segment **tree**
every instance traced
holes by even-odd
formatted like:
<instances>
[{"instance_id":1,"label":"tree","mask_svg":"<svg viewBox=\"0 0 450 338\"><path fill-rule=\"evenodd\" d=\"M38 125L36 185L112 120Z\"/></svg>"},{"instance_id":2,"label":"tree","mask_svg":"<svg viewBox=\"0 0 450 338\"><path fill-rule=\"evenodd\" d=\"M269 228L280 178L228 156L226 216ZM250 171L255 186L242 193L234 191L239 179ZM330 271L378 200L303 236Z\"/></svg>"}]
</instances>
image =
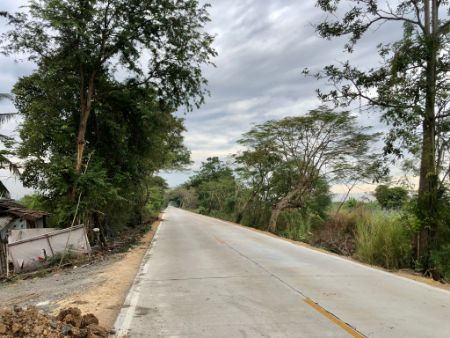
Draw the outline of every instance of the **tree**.
<instances>
[{"instance_id":1,"label":"tree","mask_svg":"<svg viewBox=\"0 0 450 338\"><path fill-rule=\"evenodd\" d=\"M9 24L14 28L2 36L4 53L9 54L21 52L25 54L39 66L38 72L44 70L73 83L78 89L72 98L73 103L78 102L78 108L70 112L76 121L76 135L71 137L77 153L73 164L75 173L80 174L85 159L86 145L86 134L93 110L109 94L109 90L119 90L125 88L150 88L154 91L155 99L174 110L183 105L189 108L193 105L200 105L204 99L206 80L202 77L201 66L210 63L210 58L216 54L211 45L214 37L203 31L204 26L209 20L207 9L208 5L200 6L197 0L172 1L168 0L147 1L135 0L54 0L50 1L37 0L29 2L28 11L8 15ZM116 78L118 69L125 71L127 77L114 88L101 87L102 80ZM53 99L58 102L59 97L55 95ZM147 68L141 65L146 62Z\"/></svg>"},{"instance_id":2,"label":"tree","mask_svg":"<svg viewBox=\"0 0 450 338\"><path fill-rule=\"evenodd\" d=\"M272 193L271 180L272 174L276 169L281 159L279 154L271 151L272 147L271 142L263 142L259 139L244 138L238 141L242 145L248 148L238 154L234 155L236 164L236 171L242 186L247 189L242 189L240 201L237 206L235 222L240 223L245 211L257 200L264 204L270 201Z\"/></svg>"},{"instance_id":3,"label":"tree","mask_svg":"<svg viewBox=\"0 0 450 338\"><path fill-rule=\"evenodd\" d=\"M0 169L9 169L9 171L15 175L19 176L20 174L19 168L17 164L14 163L6 156L11 155L11 152L5 149L0 149ZM17 113L6 113L2 112L0 115L0 125L4 123L14 117ZM9 197L9 192L5 185L0 180L0 196L4 196ZM10 145L12 141L12 139L6 135L0 133L0 140L3 144ZM11 99L11 95L6 94L4 93L0 93L0 101L6 99Z\"/></svg>"},{"instance_id":4,"label":"tree","mask_svg":"<svg viewBox=\"0 0 450 338\"><path fill-rule=\"evenodd\" d=\"M390 209L400 209L405 203L408 199L408 191L401 187L390 187L386 185L378 185L375 191L375 196L378 202L383 208Z\"/></svg>"},{"instance_id":5,"label":"tree","mask_svg":"<svg viewBox=\"0 0 450 338\"><path fill-rule=\"evenodd\" d=\"M165 197L167 204L173 203L177 207L189 209L196 209L198 206L197 196L194 188L188 188L184 185L175 188L168 191L167 192Z\"/></svg>"},{"instance_id":6,"label":"tree","mask_svg":"<svg viewBox=\"0 0 450 338\"><path fill-rule=\"evenodd\" d=\"M202 162L201 168L197 171L195 175L191 177L188 183L189 187L194 188L197 195L198 205L202 212L209 214L213 211L224 212L232 212L234 208L234 204L236 188L236 184L232 169L217 157L210 157L204 162Z\"/></svg>"},{"instance_id":7,"label":"tree","mask_svg":"<svg viewBox=\"0 0 450 338\"><path fill-rule=\"evenodd\" d=\"M368 155L369 145L380 135L367 133L369 128L358 126L355 121L356 117L351 115L348 111L337 112L325 107L320 107L303 116L289 117L279 120L272 120L252 128L239 142L247 147L243 156L249 158L250 154L267 153L262 158L266 161L270 158L269 166L270 171L255 171L256 177L262 174L259 180L266 182L267 199L271 201L272 207L269 228L272 232L276 230L278 217L284 209L304 209L320 187L320 183L325 177L327 181L339 180L356 172L365 173L369 163L377 162L375 155ZM240 159L245 162L245 157Z\"/></svg>"},{"instance_id":8,"label":"tree","mask_svg":"<svg viewBox=\"0 0 450 338\"><path fill-rule=\"evenodd\" d=\"M450 37L449 2L438 0L417 0L397 1L395 5L375 0L364 1L352 0L343 1L333 0L318 0L317 5L325 12L341 18L334 21L326 20L317 26L317 30L322 37L329 39L337 37L348 36L347 51L352 52L357 42L371 29L386 23L403 24L403 38L397 42L380 44L378 48L382 63L379 67L364 69L353 66L348 61L339 67L334 65L326 66L323 71L315 74L319 78L327 78L336 88L328 92L317 92L323 100L346 106L357 100L363 100L371 107L383 111L382 119L392 126L386 140L385 152L401 156L406 150L420 157L420 174L418 208L423 224L418 249L418 256L423 255L425 266L429 252L429 246L435 239L437 233L436 208L440 189L438 179L442 165L442 151L448 147L448 136L450 112L449 108L450 70ZM341 11L346 4L347 10Z\"/></svg>"},{"instance_id":9,"label":"tree","mask_svg":"<svg viewBox=\"0 0 450 338\"><path fill-rule=\"evenodd\" d=\"M16 106L23 119L20 128L21 143L18 149L18 155L25 160L22 178L24 185L40 191L58 225L66 225L70 223L76 210L76 205L72 198L73 187L82 195L77 213L87 223L94 223L109 233L126 225L135 225L141 222L143 210L152 196L151 191L157 178L153 176L160 170L177 168L189 162L189 153L183 145L183 120L174 116L173 111L162 103L158 103L153 89L144 87L123 88L119 82L104 77L98 85L105 95L92 110L92 123L87 127L86 136L89 152L89 162L82 175L78 175L73 168L73 159L74 151L72 139L77 133L77 120L73 112L77 109L77 103L73 99L77 92L76 78L61 78L59 74L41 69L31 75L20 79L14 88Z\"/></svg>"}]
</instances>

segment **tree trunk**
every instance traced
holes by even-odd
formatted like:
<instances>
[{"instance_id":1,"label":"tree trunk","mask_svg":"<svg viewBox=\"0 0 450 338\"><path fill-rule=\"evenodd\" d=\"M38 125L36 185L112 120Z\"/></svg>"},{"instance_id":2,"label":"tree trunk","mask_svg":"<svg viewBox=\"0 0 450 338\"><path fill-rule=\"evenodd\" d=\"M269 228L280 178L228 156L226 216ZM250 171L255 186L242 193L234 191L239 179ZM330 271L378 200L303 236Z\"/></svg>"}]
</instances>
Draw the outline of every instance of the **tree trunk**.
<instances>
[{"instance_id":1,"label":"tree trunk","mask_svg":"<svg viewBox=\"0 0 450 338\"><path fill-rule=\"evenodd\" d=\"M425 0L425 22L427 47L426 87L425 108L422 129L423 134L418 197L418 208L420 217L423 224L419 234L419 238L416 250L417 259L421 261L425 268L427 267L430 248L430 242L436 230L437 225L435 217L437 212L436 204L438 191L437 186L436 154L435 135L436 128L435 113L436 91L436 69L438 42L437 31L437 5L435 0L431 0L431 9L430 6L430 0Z\"/></svg>"},{"instance_id":2,"label":"tree trunk","mask_svg":"<svg viewBox=\"0 0 450 338\"><path fill-rule=\"evenodd\" d=\"M296 196L300 196L302 195L302 191L304 191L303 186L301 186L291 191L279 201L277 203L272 206L272 210L268 228L269 231L274 232L276 231L278 218L281 212L289 206L291 202ZM300 203L299 206L301 205Z\"/></svg>"},{"instance_id":3,"label":"tree trunk","mask_svg":"<svg viewBox=\"0 0 450 338\"><path fill-rule=\"evenodd\" d=\"M78 175L81 171L86 140L85 142L85 137L87 128L87 124L92 108L92 104L94 92L94 88L95 72L90 75L87 89L86 91L85 87L84 73L82 69L80 72L80 116L77 139L76 156L75 171Z\"/></svg>"},{"instance_id":4,"label":"tree trunk","mask_svg":"<svg viewBox=\"0 0 450 338\"><path fill-rule=\"evenodd\" d=\"M272 208L271 215L269 223L268 230L272 232L275 232L277 227L277 222L280 214L284 207L283 207L281 203L276 203Z\"/></svg>"}]
</instances>

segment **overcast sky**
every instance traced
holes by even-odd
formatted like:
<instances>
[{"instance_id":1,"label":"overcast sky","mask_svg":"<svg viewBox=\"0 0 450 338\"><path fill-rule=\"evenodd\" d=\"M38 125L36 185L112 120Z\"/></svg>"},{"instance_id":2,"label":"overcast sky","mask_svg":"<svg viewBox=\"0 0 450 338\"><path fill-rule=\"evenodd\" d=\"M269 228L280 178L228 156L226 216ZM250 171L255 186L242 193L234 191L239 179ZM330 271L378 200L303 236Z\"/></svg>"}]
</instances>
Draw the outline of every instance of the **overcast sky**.
<instances>
[{"instance_id":1,"label":"overcast sky","mask_svg":"<svg viewBox=\"0 0 450 338\"><path fill-rule=\"evenodd\" d=\"M315 6L315 0L212 0L210 11L212 21L206 29L217 37L214 44L219 54L214 61L217 67L206 67L204 73L209 82L209 88L211 95L200 109L185 115L187 131L185 135L186 146L192 151L193 171L209 156L218 156L225 157L237 151L236 140L255 124L271 119L303 114L320 104L314 90L325 85L302 75L301 70L306 67L315 71L328 64L346 60L350 57L343 52L345 40L327 41L319 38L313 26L324 18L324 14ZM380 28L372 32L359 44L351 57L353 61L362 66L369 67L376 65L378 61L375 46L381 42L400 37L400 27L390 26ZM0 92L9 92L19 76L31 73L33 65L27 62L17 63L10 58L0 56ZM362 113L360 120L362 124L375 126L378 131L386 128L378 122L379 117L375 114ZM171 186L179 184L187 179L192 172L164 174ZM27 1L1 0L0 10L14 10ZM13 190L13 197L20 197L25 191L12 179L5 183ZM9 134L13 132L17 121L1 126L1 132ZM14 108L4 102L0 107L0 111L7 111ZM3 181L10 174L1 170L0 177Z\"/></svg>"}]
</instances>

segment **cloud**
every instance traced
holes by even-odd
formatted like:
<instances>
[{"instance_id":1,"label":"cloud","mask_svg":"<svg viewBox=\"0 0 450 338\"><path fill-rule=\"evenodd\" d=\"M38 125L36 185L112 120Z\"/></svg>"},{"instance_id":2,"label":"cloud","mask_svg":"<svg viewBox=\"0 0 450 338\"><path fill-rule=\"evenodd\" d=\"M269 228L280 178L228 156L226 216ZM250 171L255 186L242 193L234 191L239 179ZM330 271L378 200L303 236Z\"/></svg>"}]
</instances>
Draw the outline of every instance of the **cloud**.
<instances>
[{"instance_id":1,"label":"cloud","mask_svg":"<svg viewBox=\"0 0 450 338\"><path fill-rule=\"evenodd\" d=\"M290 115L301 115L320 104L315 93L316 87L327 88L326 84L301 75L301 70L306 67L317 70L325 65L350 59L361 67L367 68L377 64L378 60L375 45L386 40L400 38L401 29L399 25L382 27L372 32L358 44L354 53L351 55L343 54L345 39L339 39L328 41L320 38L312 27L323 19L324 15L315 5L315 1L281 0L262 1L258 0L208 0L211 4L210 12L212 21L208 25L208 31L217 36L214 45L220 55L213 61L217 67L208 66L204 68L204 74L208 80L211 95L200 109L185 115L187 131L186 135L186 144L191 150L195 169L209 156L225 156L238 150L236 141L255 124ZM7 92L18 77L32 70L29 64L16 64L2 57L0 61L0 89ZM359 121L375 126L377 130L385 130L385 126L379 123L379 115L371 114L368 119L365 113ZM171 187L185 180L189 173L165 174ZM10 2L9 7L19 6L20 2Z\"/></svg>"},{"instance_id":2,"label":"cloud","mask_svg":"<svg viewBox=\"0 0 450 338\"><path fill-rule=\"evenodd\" d=\"M351 56L343 52L346 39L338 39L331 41L321 39L316 33L313 26L323 19L323 13L314 6L315 1L297 1L275 0L270 2L257 0L232 0L228 1L214 0L210 11L212 20L208 28L211 33L216 34L215 46L219 53L215 61L217 67L204 69L212 95L201 109L186 115L186 144L193 151L194 169L209 156L228 154L236 150L236 140L254 125L268 120L293 115L301 115L320 104L315 93L316 88L327 88L326 84L301 75L301 70L306 67L317 70L330 63L342 62L349 59L360 67L368 68L378 63L378 56L375 48L378 43L386 41L386 36L394 40L400 37L401 30L397 27L386 27L375 30L359 43ZM374 126L376 131L383 131L387 127L379 122L379 115L363 113L359 119L360 123ZM169 179L169 183L180 181Z\"/></svg>"}]
</instances>

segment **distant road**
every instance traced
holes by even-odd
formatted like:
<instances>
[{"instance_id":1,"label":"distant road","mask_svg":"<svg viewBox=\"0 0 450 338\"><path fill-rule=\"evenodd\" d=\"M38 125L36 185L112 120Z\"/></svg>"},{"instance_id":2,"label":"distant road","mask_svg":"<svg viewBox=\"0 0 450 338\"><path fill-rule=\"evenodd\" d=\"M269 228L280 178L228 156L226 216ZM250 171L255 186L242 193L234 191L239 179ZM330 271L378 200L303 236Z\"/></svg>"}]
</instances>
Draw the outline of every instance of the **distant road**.
<instances>
[{"instance_id":1,"label":"distant road","mask_svg":"<svg viewBox=\"0 0 450 338\"><path fill-rule=\"evenodd\" d=\"M178 209L169 206L159 229L153 247L145 257L142 268L115 325L119 334L129 333L128 337L226 337L398 337L403 338L450 337L450 292L435 288L338 257L313 250L249 229Z\"/></svg>"}]
</instances>

